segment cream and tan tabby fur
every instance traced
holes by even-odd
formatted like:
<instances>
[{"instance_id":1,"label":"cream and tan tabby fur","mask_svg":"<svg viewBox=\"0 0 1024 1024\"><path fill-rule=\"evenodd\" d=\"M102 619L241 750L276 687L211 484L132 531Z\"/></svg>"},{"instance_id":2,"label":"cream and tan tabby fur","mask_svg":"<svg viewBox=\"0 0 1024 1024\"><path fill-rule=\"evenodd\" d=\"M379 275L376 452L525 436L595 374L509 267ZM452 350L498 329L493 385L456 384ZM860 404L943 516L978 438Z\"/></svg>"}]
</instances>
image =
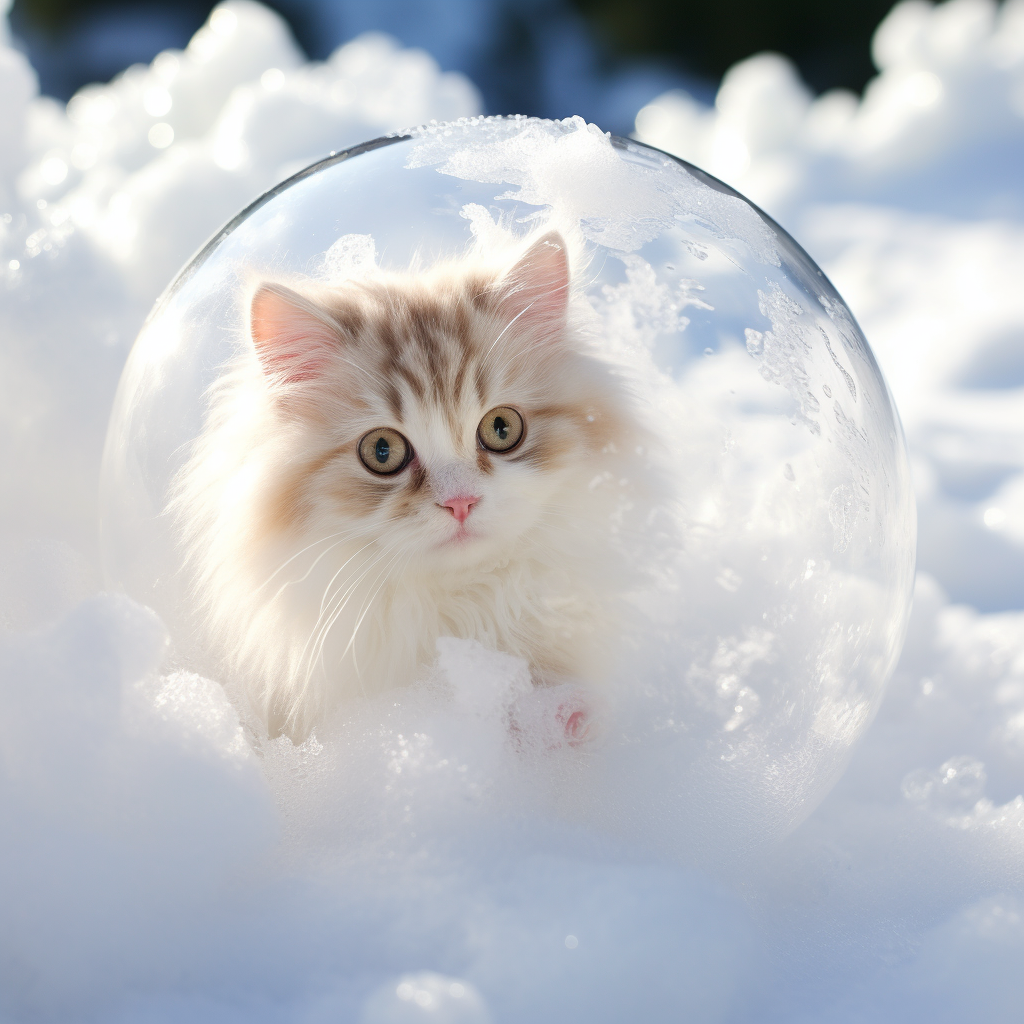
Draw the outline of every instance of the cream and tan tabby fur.
<instances>
[{"instance_id":1,"label":"cream and tan tabby fur","mask_svg":"<svg viewBox=\"0 0 1024 1024\"><path fill-rule=\"evenodd\" d=\"M536 683L598 682L607 669L622 582L613 551L614 523L630 499L629 467L638 439L624 381L595 351L588 305L574 292L567 244L552 231L501 257L475 253L419 273L374 272L330 287L310 281L260 282L250 290L247 349L214 390L206 426L176 484L172 509L185 543L207 636L274 734L301 739L346 695L374 692L411 683L434 662L437 637L465 637L528 660ZM489 450L482 438L506 445L522 422L523 437L507 451Z\"/></svg>"}]
</instances>

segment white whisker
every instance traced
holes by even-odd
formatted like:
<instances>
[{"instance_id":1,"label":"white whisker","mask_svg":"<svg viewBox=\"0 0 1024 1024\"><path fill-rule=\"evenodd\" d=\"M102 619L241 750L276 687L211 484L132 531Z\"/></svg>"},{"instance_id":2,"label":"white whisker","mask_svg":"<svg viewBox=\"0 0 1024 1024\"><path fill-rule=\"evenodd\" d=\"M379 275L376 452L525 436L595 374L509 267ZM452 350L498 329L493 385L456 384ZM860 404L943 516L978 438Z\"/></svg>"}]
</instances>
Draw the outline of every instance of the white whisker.
<instances>
[{"instance_id":1,"label":"white whisker","mask_svg":"<svg viewBox=\"0 0 1024 1024\"><path fill-rule=\"evenodd\" d=\"M385 556L387 552L382 552L371 560L367 566L360 571L350 574L331 594L331 589L341 570L334 576L325 590L319 615L307 640L300 658L300 664L305 661L307 665L307 684L317 659L314 652L322 641L325 631L341 612L345 604L360 582ZM372 545L372 541L359 550L353 558ZM312 642L313 648L307 660L306 656ZM352 561L351 557L345 564Z\"/></svg>"},{"instance_id":2,"label":"white whisker","mask_svg":"<svg viewBox=\"0 0 1024 1024\"><path fill-rule=\"evenodd\" d=\"M345 534L355 532L350 530L343 530L318 539L312 542L285 560L257 589L257 593L265 587L285 568L298 557L320 544L326 541L341 537ZM327 551L332 550L329 547Z\"/></svg>"},{"instance_id":3,"label":"white whisker","mask_svg":"<svg viewBox=\"0 0 1024 1024\"><path fill-rule=\"evenodd\" d=\"M320 631L310 656L307 677L307 685L310 676L317 662L326 670L322 662L323 653L327 638L331 630L355 593L358 586L375 567L385 560L389 552L383 552L380 556L372 561L347 590L342 600L338 606L329 616L328 620ZM395 552L387 559L387 563L375 579L374 584L394 564L401 552ZM344 659L348 652L348 647L340 656L339 661Z\"/></svg>"}]
</instances>

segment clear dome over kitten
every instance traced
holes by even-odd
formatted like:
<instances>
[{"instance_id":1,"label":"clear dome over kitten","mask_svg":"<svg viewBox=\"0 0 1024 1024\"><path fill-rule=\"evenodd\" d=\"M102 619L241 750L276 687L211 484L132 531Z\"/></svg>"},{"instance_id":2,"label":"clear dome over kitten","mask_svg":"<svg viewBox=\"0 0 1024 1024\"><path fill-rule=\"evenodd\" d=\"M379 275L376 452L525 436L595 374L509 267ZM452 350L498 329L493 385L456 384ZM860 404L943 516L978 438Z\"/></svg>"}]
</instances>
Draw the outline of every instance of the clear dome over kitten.
<instances>
[{"instance_id":1,"label":"clear dome over kitten","mask_svg":"<svg viewBox=\"0 0 1024 1024\"><path fill-rule=\"evenodd\" d=\"M536 684L596 683L607 670L623 578L612 547L616 520L631 498L626 476L639 438L623 378L596 352L590 307L573 289L568 248L561 234L550 232L503 257L476 252L420 273L374 272L330 286L311 281L261 282L250 292L247 345L237 362L214 388L205 428L176 482L171 508L185 544L208 644L266 722L269 733L301 741L340 698L408 684L424 674L434 660L439 636L467 638L528 660Z\"/></svg>"}]
</instances>

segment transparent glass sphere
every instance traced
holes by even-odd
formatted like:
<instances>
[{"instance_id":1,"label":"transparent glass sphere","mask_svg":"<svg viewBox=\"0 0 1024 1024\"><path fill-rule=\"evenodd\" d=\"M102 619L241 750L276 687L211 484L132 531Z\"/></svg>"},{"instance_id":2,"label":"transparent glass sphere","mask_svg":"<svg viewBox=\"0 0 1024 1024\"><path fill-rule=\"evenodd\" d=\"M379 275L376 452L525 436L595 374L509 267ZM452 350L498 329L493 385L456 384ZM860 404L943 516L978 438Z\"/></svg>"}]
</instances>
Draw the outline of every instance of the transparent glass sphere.
<instances>
[{"instance_id":1,"label":"transparent glass sphere","mask_svg":"<svg viewBox=\"0 0 1024 1024\"><path fill-rule=\"evenodd\" d=\"M466 250L475 234L502 223L525 235L554 218L577 229L589 252L586 293L611 358L628 365L669 479L656 508L646 509L635 558L649 561L611 689L608 735L587 757L587 782L577 787L574 806L627 821L638 813L665 823L665 836L700 835L720 849L782 834L813 809L843 768L853 744L872 719L904 641L914 572L915 514L903 435L889 392L864 337L836 290L793 239L742 196L694 167L637 142L607 136L581 121L479 118L381 139L326 159L276 187L233 220L193 259L158 302L132 350L112 412L104 464L101 521L107 581L158 611L183 651L193 630L187 574L167 506L169 487L203 428L210 388L243 342L242 282L254 275L301 274L323 281L358 259L397 269Z\"/></svg>"}]
</instances>

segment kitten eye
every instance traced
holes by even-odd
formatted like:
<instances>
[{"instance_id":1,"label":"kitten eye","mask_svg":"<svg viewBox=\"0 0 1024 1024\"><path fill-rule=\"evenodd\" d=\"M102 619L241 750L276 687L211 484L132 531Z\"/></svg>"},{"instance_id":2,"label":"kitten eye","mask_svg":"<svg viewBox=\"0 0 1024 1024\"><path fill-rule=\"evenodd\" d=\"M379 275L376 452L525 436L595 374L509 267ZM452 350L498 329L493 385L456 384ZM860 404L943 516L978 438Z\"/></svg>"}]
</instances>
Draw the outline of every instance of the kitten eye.
<instances>
[{"instance_id":1,"label":"kitten eye","mask_svg":"<svg viewBox=\"0 0 1024 1024\"><path fill-rule=\"evenodd\" d=\"M360 440L359 449L360 459L367 468L376 474L385 475L393 474L404 468L410 458L412 449L407 440L399 432L383 426L368 433Z\"/></svg>"},{"instance_id":2,"label":"kitten eye","mask_svg":"<svg viewBox=\"0 0 1024 1024\"><path fill-rule=\"evenodd\" d=\"M508 452L518 444L524 435L525 425L522 417L513 407L499 406L488 412L481 421L478 430L478 437L484 448L496 452Z\"/></svg>"}]
</instances>

